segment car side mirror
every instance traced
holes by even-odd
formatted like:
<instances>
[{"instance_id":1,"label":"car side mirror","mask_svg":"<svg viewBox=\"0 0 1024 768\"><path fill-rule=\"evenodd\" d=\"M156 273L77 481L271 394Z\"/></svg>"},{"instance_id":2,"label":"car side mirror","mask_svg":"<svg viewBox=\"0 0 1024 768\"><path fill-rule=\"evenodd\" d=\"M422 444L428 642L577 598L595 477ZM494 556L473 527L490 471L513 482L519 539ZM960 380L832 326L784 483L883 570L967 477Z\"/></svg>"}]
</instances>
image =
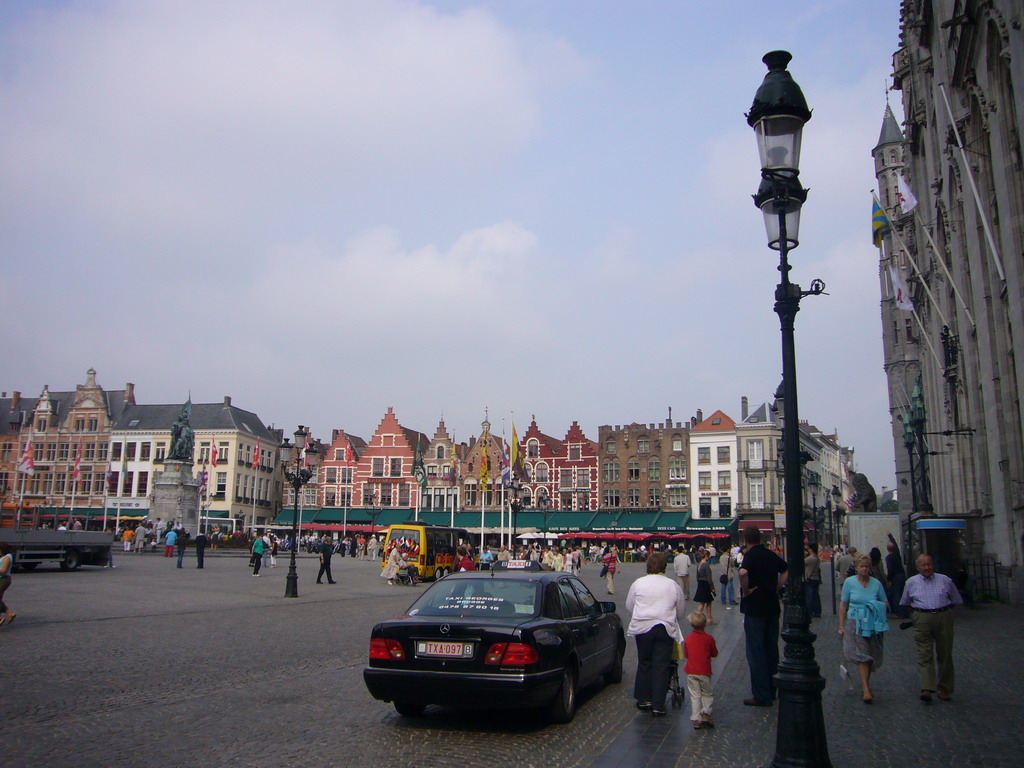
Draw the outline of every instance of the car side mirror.
<instances>
[{"instance_id":1,"label":"car side mirror","mask_svg":"<svg viewBox=\"0 0 1024 768\"><path fill-rule=\"evenodd\" d=\"M601 613L607 614L617 612L616 603L612 601L601 601L599 604L601 609Z\"/></svg>"}]
</instances>

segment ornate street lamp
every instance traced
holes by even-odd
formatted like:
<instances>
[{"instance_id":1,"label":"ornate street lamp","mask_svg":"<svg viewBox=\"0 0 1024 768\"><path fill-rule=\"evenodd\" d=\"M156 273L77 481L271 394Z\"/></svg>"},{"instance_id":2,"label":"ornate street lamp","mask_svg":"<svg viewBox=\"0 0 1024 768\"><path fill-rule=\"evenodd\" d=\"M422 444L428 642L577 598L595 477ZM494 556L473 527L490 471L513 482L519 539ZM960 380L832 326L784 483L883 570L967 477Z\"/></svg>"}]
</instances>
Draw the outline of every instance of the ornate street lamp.
<instances>
[{"instance_id":1,"label":"ornate street lamp","mask_svg":"<svg viewBox=\"0 0 1024 768\"><path fill-rule=\"evenodd\" d=\"M769 248L780 251L780 280L775 293L775 311L780 318L782 343L784 417L783 444L788 579L785 594L784 628L785 652L775 679L780 701L773 766L830 766L820 696L825 684L814 656L813 635L804 590L803 541L803 520L794 327L801 297L823 293L824 284L816 279L807 293L789 280L788 252L798 245L800 211L808 193L799 183L799 159L803 126L812 116L801 90L786 68L792 57L787 51L772 51L762 58L769 70L757 92L747 119L756 135L761 164L761 183L753 201L763 214Z\"/></svg>"},{"instance_id":2,"label":"ornate street lamp","mask_svg":"<svg viewBox=\"0 0 1024 768\"><path fill-rule=\"evenodd\" d=\"M821 488L820 475L816 472L811 471L808 476L807 485L811 493L812 504L810 509L813 528L813 539L812 543L817 547L819 543L819 511L816 504L817 493Z\"/></svg>"},{"instance_id":3,"label":"ornate street lamp","mask_svg":"<svg viewBox=\"0 0 1024 768\"><path fill-rule=\"evenodd\" d=\"M932 508L930 502L927 475L927 455L924 434L924 427L926 423L926 409L924 400L921 376L919 375L916 380L910 399L910 421L915 439L918 453L918 471L919 493L918 503L921 511L926 513L931 512Z\"/></svg>"},{"instance_id":4,"label":"ornate street lamp","mask_svg":"<svg viewBox=\"0 0 1024 768\"><path fill-rule=\"evenodd\" d=\"M285 478L293 488L294 500L292 535L289 570L287 576L285 598L298 598L298 579L296 565L296 553L298 546L299 495L301 488L313 478L313 471L303 466L303 453L312 453L312 449L306 448L306 430L301 424L294 434L295 440L294 446L285 438L280 448L280 456ZM294 459L294 469L289 469L288 463Z\"/></svg>"}]
</instances>

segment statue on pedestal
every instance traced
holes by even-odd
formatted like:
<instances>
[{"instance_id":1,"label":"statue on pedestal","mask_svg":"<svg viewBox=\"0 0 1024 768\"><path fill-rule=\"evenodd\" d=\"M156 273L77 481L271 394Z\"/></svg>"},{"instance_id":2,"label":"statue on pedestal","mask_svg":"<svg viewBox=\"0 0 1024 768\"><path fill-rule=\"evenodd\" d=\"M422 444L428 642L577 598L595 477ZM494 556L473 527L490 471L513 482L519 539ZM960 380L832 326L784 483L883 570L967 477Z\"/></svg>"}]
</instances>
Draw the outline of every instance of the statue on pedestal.
<instances>
[{"instance_id":1,"label":"statue on pedestal","mask_svg":"<svg viewBox=\"0 0 1024 768\"><path fill-rule=\"evenodd\" d=\"M166 457L168 461L179 461L191 464L192 460L194 444L194 433L190 425L190 418L192 405L190 397L183 406L178 418L171 427L171 441L169 453Z\"/></svg>"},{"instance_id":2,"label":"statue on pedestal","mask_svg":"<svg viewBox=\"0 0 1024 768\"><path fill-rule=\"evenodd\" d=\"M860 512L873 513L877 512L877 498L875 490L864 474L860 473L855 473L851 478L851 484L854 490L853 505L852 512Z\"/></svg>"}]
</instances>

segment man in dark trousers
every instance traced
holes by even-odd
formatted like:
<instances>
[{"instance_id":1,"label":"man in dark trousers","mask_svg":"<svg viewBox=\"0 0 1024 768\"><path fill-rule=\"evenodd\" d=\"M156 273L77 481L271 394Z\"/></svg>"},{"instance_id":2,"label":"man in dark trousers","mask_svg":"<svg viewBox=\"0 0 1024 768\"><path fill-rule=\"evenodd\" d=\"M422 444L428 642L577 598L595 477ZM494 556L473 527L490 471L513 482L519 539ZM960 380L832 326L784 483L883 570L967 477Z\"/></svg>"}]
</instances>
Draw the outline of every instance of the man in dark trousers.
<instances>
[{"instance_id":1,"label":"man in dark trousers","mask_svg":"<svg viewBox=\"0 0 1024 768\"><path fill-rule=\"evenodd\" d=\"M788 579L787 562L761 544L761 531L753 525L744 529L744 541L748 547L739 572L741 591L741 612L744 616L746 655L751 677L751 697L742 701L746 706L771 707L776 697L774 678L779 665L779 626L780 608L779 591Z\"/></svg>"},{"instance_id":2,"label":"man in dark trousers","mask_svg":"<svg viewBox=\"0 0 1024 768\"><path fill-rule=\"evenodd\" d=\"M320 569L317 578L317 584L323 584L322 579L325 573L329 584L336 584L331 573L331 557L333 553L333 543L331 535L325 535L321 543L319 552L320 564Z\"/></svg>"},{"instance_id":3,"label":"man in dark trousers","mask_svg":"<svg viewBox=\"0 0 1024 768\"><path fill-rule=\"evenodd\" d=\"M197 563L197 568L202 569L204 568L204 555L208 540L206 534L200 529L195 539L195 544Z\"/></svg>"}]
</instances>

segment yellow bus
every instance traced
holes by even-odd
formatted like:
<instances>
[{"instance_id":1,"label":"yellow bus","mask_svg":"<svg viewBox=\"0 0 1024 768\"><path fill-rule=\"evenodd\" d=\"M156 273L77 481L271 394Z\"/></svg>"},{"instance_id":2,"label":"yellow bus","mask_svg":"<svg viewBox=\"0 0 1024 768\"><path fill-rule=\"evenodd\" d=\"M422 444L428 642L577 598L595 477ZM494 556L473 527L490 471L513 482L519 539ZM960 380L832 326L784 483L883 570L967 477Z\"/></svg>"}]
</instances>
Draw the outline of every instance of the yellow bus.
<instances>
[{"instance_id":1,"label":"yellow bus","mask_svg":"<svg viewBox=\"0 0 1024 768\"><path fill-rule=\"evenodd\" d=\"M452 572L456 561L456 548L461 544L468 544L470 540L469 532L464 529L428 525L417 522L408 522L389 526L383 550L382 571L386 564L390 553L397 545L408 563L417 567L420 577L426 579L438 579Z\"/></svg>"}]
</instances>

